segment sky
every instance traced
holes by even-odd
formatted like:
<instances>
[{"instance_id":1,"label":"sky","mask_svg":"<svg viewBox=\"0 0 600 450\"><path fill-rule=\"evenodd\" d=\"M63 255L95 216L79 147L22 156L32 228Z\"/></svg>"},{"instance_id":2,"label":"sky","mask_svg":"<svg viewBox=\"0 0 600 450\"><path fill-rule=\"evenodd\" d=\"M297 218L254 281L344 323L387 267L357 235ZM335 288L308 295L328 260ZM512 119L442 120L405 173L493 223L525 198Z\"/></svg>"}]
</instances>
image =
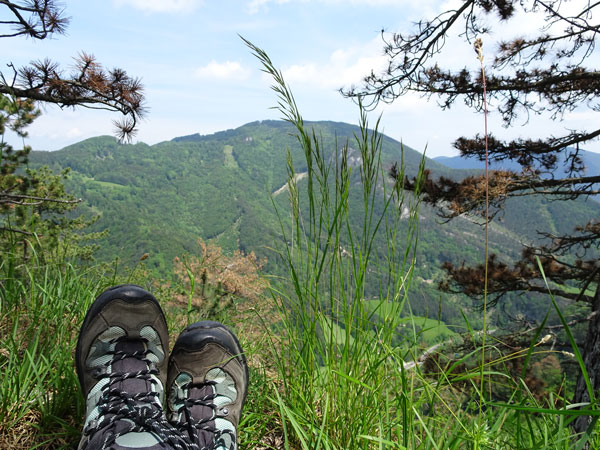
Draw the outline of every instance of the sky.
<instances>
[{"instance_id":1,"label":"sky","mask_svg":"<svg viewBox=\"0 0 600 450\"><path fill-rule=\"evenodd\" d=\"M358 124L359 109L351 100L343 97L338 90L356 84L372 70L381 70L385 63L381 32L410 31L415 21L436 15L457 0L88 0L64 1L65 10L71 21L66 33L43 41L21 38L3 39L0 49L0 64L24 65L33 60L49 57L68 69L79 52L91 53L107 68L118 67L141 79L145 87L147 113L134 140L151 144L194 133L207 134L238 127L252 121L280 118L280 113L272 108L278 102L275 93L270 89L271 81L260 69L260 64L240 38L242 36L267 52L291 88L304 120L329 120ZM431 157L457 155L451 143L458 137L483 133L483 117L458 104L446 111L441 110L434 100L408 95L371 113L369 122L374 123L380 114L384 133ZM83 109L63 109L49 105L30 128L26 142L36 150L56 150L90 137L115 133L111 120L120 118L117 114ZM546 117L532 117L527 125L524 118L505 130L496 114L490 116L489 129L495 136L507 138L559 135L568 129L588 129L597 126L597 118L585 109L568 114L559 124ZM477 67L479 63L470 45L452 37L439 61L458 67ZM528 16L509 22L494 36L484 38L484 48L490 59L497 37L530 28L533 22ZM585 146L589 150L600 152L600 143L596 141Z\"/></svg>"}]
</instances>

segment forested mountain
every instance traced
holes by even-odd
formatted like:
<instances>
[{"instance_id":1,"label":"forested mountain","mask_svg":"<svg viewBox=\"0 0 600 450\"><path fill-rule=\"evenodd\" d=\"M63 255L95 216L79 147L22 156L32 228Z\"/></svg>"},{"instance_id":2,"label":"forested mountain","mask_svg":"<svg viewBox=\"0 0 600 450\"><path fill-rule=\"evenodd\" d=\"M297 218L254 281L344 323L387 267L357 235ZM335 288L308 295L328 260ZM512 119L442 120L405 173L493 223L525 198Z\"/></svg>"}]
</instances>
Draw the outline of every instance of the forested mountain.
<instances>
[{"instance_id":1,"label":"forested mountain","mask_svg":"<svg viewBox=\"0 0 600 450\"><path fill-rule=\"evenodd\" d=\"M215 239L226 249L240 248L244 251L254 251L263 256L272 256L265 246L274 247L279 226L270 195L285 185L287 177L286 149L290 149L298 173L305 171L304 161L290 125L277 121L252 122L237 129L206 136L191 135L150 146L143 144L121 145L114 138L105 136L86 140L56 152L34 152L31 158L33 165L46 164L55 169L71 167L71 177L67 184L71 192L84 200L83 210L102 215L94 229L110 228L110 236L99 253L99 258L108 259L119 256L130 264L145 253L150 253L149 266L159 269L169 268L172 258L184 251L193 251L196 238ZM352 147L353 133L359 130L351 125L336 123L314 124L331 156L335 155L336 143L339 149L347 140ZM401 157L400 144L385 138L384 153L386 168ZM422 157L417 151L405 148L405 161L409 171L416 171ZM279 195L272 197L283 207L286 203L287 195Z\"/></svg>"},{"instance_id":2,"label":"forested mountain","mask_svg":"<svg viewBox=\"0 0 600 450\"><path fill-rule=\"evenodd\" d=\"M266 272L281 275L276 250L282 246L282 233L274 207L279 208L285 218L288 197L284 188L287 177L286 149L290 150L298 175L307 169L291 125L281 121L252 122L239 128L204 136L196 134L149 146L145 144L121 145L112 137L92 138L55 152L32 152L31 166L47 165L54 169L71 168L71 175L67 183L68 190L84 200L78 212L100 216L92 230L110 229L97 254L98 259L111 260L118 256L124 264L133 265L145 254L149 254L146 264L153 270L168 274L174 256L197 252L197 238L214 241L227 250L240 249L247 253L253 251L261 258L267 258ZM439 310L445 321L460 320L460 309L465 300L445 294L443 303L435 285L443 275L439 266L445 261L474 263L483 260L484 231L482 227L466 216L442 225L434 209L421 205L419 213L419 243L415 274L413 311L437 316ZM539 197L512 200L490 229L490 250L509 258L516 258L522 242L537 239L536 229L569 232L576 215L578 223L600 215L600 206L594 202L547 202ZM345 142L350 148L350 163L359 167L358 151L352 149L358 127L336 122L309 122L321 138L328 157L332 162ZM420 153L392 139L383 137L382 165L386 171L403 157L407 174L416 173L422 157ZM473 172L454 170L428 159L425 166L436 174L459 178ZM384 257L385 243L380 241L378 252ZM377 275L373 274L372 291L377 289ZM360 198L350 198L358 207ZM398 233L402 242L403 229Z\"/></svg>"}]
</instances>

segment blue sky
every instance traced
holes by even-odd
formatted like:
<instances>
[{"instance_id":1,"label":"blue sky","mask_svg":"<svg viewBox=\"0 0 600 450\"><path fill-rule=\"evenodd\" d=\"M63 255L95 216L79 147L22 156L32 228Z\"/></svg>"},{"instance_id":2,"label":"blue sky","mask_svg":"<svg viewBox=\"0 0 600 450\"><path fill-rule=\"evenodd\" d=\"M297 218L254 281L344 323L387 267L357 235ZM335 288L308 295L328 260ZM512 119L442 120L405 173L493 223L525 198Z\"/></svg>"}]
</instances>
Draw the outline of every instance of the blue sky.
<instances>
[{"instance_id":1,"label":"blue sky","mask_svg":"<svg viewBox=\"0 0 600 450\"><path fill-rule=\"evenodd\" d=\"M24 64L34 59L49 57L67 67L79 51L92 52L104 66L124 68L130 75L142 77L149 111L135 139L151 144L192 133L207 134L239 126L255 120L278 119L280 114L269 108L276 104L275 94L269 89L270 81L260 70L260 65L237 35L242 35L266 51L283 73L306 120L330 120L356 123L359 115L357 107L338 93L338 88L356 83L373 68L383 67L381 30L394 31L409 30L413 21L432 16L457 0L236 0L72 0L64 3L67 13L72 19L66 35L40 42L19 38L3 41L0 63ZM449 111L442 111L431 101L411 95L379 109L371 117L372 122L382 113L382 125L385 133L430 156L453 155L452 141L459 136L483 133L483 118L458 104ZM28 142L34 149L55 150L88 137L113 133L111 121L118 117L104 112L47 107L31 129ZM490 131L501 137L558 135L561 127L583 129L596 125L597 117L583 110L573 112L560 124L535 118L525 127L517 126L505 131L495 116L490 117ZM444 62L475 67L478 63L470 45L455 39ZM518 19L502 32L518 30L528 23ZM600 152L598 141L587 147Z\"/></svg>"}]
</instances>

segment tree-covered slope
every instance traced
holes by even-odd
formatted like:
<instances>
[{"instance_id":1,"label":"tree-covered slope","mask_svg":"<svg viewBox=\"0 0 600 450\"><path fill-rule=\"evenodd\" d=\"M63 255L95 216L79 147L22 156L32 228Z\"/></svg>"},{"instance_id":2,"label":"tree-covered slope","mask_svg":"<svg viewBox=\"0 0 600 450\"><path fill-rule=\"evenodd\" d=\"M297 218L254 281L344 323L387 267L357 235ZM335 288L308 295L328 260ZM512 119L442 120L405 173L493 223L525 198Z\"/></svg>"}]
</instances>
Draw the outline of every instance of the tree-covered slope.
<instances>
[{"instance_id":1,"label":"tree-covered slope","mask_svg":"<svg viewBox=\"0 0 600 450\"><path fill-rule=\"evenodd\" d=\"M83 209L101 215L94 229L110 228L110 234L97 255L107 260L117 256L130 264L148 252L150 266L161 270L168 267L173 257L185 251L194 251L196 238L215 239L227 249L239 248L266 256L270 253L265 247L273 247L280 232L270 195L285 185L287 177L286 149L290 149L298 174L306 169L291 125L278 121L252 122L237 129L206 136L192 135L150 146L143 144L121 145L112 137L91 138L56 152L34 152L31 159L34 165L46 164L55 169L71 167L71 179L67 182L69 190L84 200ZM321 122L315 124L315 130L322 138L325 147L333 159L337 142L338 149L348 140L352 147L353 135L359 129L346 123ZM400 143L385 138L383 153L388 167L402 156ZM409 170L415 172L422 157L418 152L405 147L405 161ZM275 199L284 206L286 195L277 195Z\"/></svg>"},{"instance_id":2,"label":"tree-covered slope","mask_svg":"<svg viewBox=\"0 0 600 450\"><path fill-rule=\"evenodd\" d=\"M55 152L33 152L32 165L49 165L52 169L71 168L71 176L67 183L68 190L83 200L80 211L101 216L92 229L110 231L97 254L100 259L111 260L118 256L125 264L134 265L145 253L149 255L146 263L151 269L165 273L169 272L173 258L185 252L197 252L197 238L215 241L226 250L240 249L268 259L267 272L281 274L275 250L282 247L283 238L275 207L279 208L284 223L286 219L287 195L284 188L287 178L287 149L291 155L296 173L302 174L306 164L291 125L281 121L262 121L206 136L191 135L150 146L145 144L121 145L112 137L92 138ZM464 300L446 294L442 303L436 285L442 275L440 265L445 261L474 263L483 260L484 229L471 218L464 216L443 225L434 210L421 204L419 212L419 241L414 284L415 312L424 315L437 313L439 309L446 320L460 319L460 308ZM490 228L490 249L508 259L517 258L521 243L537 238L535 229L562 231L576 214L585 217L598 217L600 205L580 202L546 202L538 198L512 200L505 213ZM343 145L348 141L350 161L357 174L361 164L355 146L354 134L359 132L358 127L342 123L318 122L310 124L321 139L328 160L334 161ZM403 158L407 174L416 174L423 155L392 139L383 137L382 164L385 171ZM470 172L454 170L428 159L425 166L436 174L459 178ZM351 211L359 213L362 202L357 189L350 195ZM401 243L410 230L407 218L399 223L398 238ZM385 236L381 233L375 249L381 259L385 257ZM377 273L373 272L370 286L374 294L378 287ZM306 186L301 178L298 183L302 190ZM375 203L382 208L382 197Z\"/></svg>"}]
</instances>

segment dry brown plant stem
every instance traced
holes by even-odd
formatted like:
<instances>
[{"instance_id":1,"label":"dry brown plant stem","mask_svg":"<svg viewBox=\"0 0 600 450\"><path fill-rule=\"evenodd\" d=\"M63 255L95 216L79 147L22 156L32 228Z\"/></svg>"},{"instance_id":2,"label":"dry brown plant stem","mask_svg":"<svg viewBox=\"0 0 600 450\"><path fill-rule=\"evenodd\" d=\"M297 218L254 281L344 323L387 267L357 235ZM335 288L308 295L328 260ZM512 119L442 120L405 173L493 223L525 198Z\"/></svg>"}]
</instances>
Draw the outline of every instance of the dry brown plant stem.
<instances>
[{"instance_id":1,"label":"dry brown plant stem","mask_svg":"<svg viewBox=\"0 0 600 450\"><path fill-rule=\"evenodd\" d=\"M487 96L487 91L483 51L483 44L481 38L476 38L474 45L479 61L480 61L483 90L484 120L485 152L485 245L485 249L484 288L483 321L482 346L482 356L480 374L480 396L483 396L484 384L484 378L483 374L485 359L486 324L487 318L487 296L488 274L489 235L489 173L488 150ZM479 403L479 421L481 426L482 412L482 398Z\"/></svg>"}]
</instances>

